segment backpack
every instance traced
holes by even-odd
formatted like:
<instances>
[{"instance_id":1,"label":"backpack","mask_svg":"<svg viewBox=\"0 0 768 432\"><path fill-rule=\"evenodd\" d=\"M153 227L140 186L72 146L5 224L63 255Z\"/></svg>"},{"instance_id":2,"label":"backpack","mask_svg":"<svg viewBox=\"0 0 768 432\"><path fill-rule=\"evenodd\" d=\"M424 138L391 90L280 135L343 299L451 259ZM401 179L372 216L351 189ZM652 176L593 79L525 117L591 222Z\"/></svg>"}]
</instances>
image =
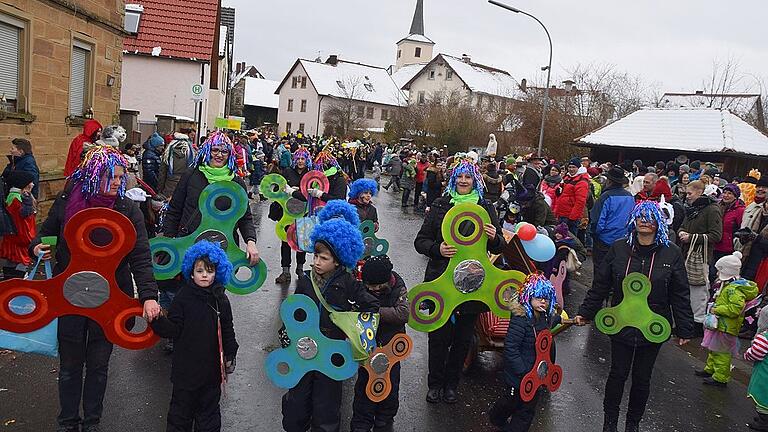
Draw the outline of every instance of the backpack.
<instances>
[{"instance_id":1,"label":"backpack","mask_svg":"<svg viewBox=\"0 0 768 432\"><path fill-rule=\"evenodd\" d=\"M594 199L595 193L594 184L590 181L588 181L589 186L588 197L587 195L586 206L588 210L592 209L595 203L595 197Z\"/></svg>"}]
</instances>

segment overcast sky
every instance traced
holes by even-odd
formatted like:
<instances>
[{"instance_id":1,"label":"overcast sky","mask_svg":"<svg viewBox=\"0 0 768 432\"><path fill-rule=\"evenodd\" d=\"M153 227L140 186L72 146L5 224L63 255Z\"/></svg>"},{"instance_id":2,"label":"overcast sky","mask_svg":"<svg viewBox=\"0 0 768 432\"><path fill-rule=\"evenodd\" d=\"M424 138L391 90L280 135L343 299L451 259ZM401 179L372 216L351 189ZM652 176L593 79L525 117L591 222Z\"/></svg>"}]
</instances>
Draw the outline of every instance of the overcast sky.
<instances>
[{"instance_id":1,"label":"overcast sky","mask_svg":"<svg viewBox=\"0 0 768 432\"><path fill-rule=\"evenodd\" d=\"M566 70L577 64L610 63L620 70L639 75L648 83L657 83L661 91L690 91L702 88L702 80L711 74L713 60L733 58L738 61L742 72L768 79L768 40L765 33L768 4L765 0L651 0L633 1L583 0L578 2L562 0L507 0L508 4L536 15L549 29L554 45L553 76L563 78ZM417 0L223 0L224 5L236 8L235 60L255 65L268 79L281 80L297 57L313 59L320 53L324 60L329 54L339 54L341 58L385 67L395 62L396 42L407 35ZM546 65L548 52L545 34L536 22L526 16L509 12L481 0L424 0L425 34L436 42L435 52L455 55L470 54L473 61L505 69L517 79L535 79L541 66Z\"/></svg>"}]
</instances>

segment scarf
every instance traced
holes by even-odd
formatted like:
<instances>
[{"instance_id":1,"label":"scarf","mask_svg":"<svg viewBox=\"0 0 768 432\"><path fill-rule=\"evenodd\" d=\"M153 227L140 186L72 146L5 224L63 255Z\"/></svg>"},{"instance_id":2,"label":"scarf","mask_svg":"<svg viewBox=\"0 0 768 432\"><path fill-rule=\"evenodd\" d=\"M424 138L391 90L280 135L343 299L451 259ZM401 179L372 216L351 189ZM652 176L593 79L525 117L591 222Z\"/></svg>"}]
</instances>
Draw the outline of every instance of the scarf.
<instances>
[{"instance_id":1,"label":"scarf","mask_svg":"<svg viewBox=\"0 0 768 432\"><path fill-rule=\"evenodd\" d=\"M473 189L470 193L462 195L458 194L458 192L452 189L448 191L451 197L450 203L455 204L460 204L468 202L472 203L476 203L480 200L480 196L477 190Z\"/></svg>"},{"instance_id":2,"label":"scarf","mask_svg":"<svg viewBox=\"0 0 768 432\"><path fill-rule=\"evenodd\" d=\"M227 166L225 166L218 168L211 167L210 165L204 165L200 164L198 168L204 174L207 179L209 183L213 183L221 181L230 181L234 179L234 174L231 169Z\"/></svg>"},{"instance_id":3,"label":"scarf","mask_svg":"<svg viewBox=\"0 0 768 432\"><path fill-rule=\"evenodd\" d=\"M73 188L65 208L64 224L66 224L71 218L73 216L80 211L88 208L97 207L113 209L118 196L106 196L98 194L88 198L82 193L81 183L76 183Z\"/></svg>"},{"instance_id":4,"label":"scarf","mask_svg":"<svg viewBox=\"0 0 768 432\"><path fill-rule=\"evenodd\" d=\"M698 216L700 212L710 204L714 202L714 200L708 196L703 196L698 198L694 203L685 207L685 214L688 219L694 219Z\"/></svg>"}]
</instances>

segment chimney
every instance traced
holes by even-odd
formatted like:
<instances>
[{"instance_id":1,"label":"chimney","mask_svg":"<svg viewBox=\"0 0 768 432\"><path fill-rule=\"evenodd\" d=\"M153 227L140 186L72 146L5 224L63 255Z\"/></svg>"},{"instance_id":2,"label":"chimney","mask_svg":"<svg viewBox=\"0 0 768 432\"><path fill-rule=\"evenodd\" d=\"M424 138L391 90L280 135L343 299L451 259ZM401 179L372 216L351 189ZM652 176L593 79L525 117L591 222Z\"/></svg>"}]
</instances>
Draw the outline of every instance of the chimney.
<instances>
[{"instance_id":1,"label":"chimney","mask_svg":"<svg viewBox=\"0 0 768 432\"><path fill-rule=\"evenodd\" d=\"M236 65L235 72L236 77L238 75L242 72L242 63L240 62L239 61Z\"/></svg>"},{"instance_id":2,"label":"chimney","mask_svg":"<svg viewBox=\"0 0 768 432\"><path fill-rule=\"evenodd\" d=\"M471 58L470 56L466 54L462 54L462 60L463 62L468 64L471 63Z\"/></svg>"},{"instance_id":3,"label":"chimney","mask_svg":"<svg viewBox=\"0 0 768 432\"><path fill-rule=\"evenodd\" d=\"M521 81L519 86L521 91L526 92L527 92L527 79L523 78Z\"/></svg>"},{"instance_id":4,"label":"chimney","mask_svg":"<svg viewBox=\"0 0 768 432\"><path fill-rule=\"evenodd\" d=\"M697 95L703 95L704 93L704 91L702 90L696 90L695 93Z\"/></svg>"},{"instance_id":5,"label":"chimney","mask_svg":"<svg viewBox=\"0 0 768 432\"><path fill-rule=\"evenodd\" d=\"M338 62L338 55L330 55L326 61L326 64L330 64L331 65L336 66Z\"/></svg>"},{"instance_id":6,"label":"chimney","mask_svg":"<svg viewBox=\"0 0 768 432\"><path fill-rule=\"evenodd\" d=\"M570 93L574 88L574 85L573 85L575 82L569 79L564 81L563 82L565 90L565 91Z\"/></svg>"}]
</instances>

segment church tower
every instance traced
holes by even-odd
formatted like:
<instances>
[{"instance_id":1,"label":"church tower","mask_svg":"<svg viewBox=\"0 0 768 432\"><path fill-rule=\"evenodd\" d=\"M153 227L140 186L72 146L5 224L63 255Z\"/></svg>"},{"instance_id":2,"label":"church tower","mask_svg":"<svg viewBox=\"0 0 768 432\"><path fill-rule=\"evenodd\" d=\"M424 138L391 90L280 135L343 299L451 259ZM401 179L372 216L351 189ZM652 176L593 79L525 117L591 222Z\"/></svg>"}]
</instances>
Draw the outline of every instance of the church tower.
<instances>
[{"instance_id":1,"label":"church tower","mask_svg":"<svg viewBox=\"0 0 768 432\"><path fill-rule=\"evenodd\" d=\"M395 71L400 68L407 65L414 64L426 63L432 60L434 43L432 40L425 36L424 31L423 0L417 0L416 7L409 34L408 36L400 40L397 44L397 57L395 65Z\"/></svg>"}]
</instances>

